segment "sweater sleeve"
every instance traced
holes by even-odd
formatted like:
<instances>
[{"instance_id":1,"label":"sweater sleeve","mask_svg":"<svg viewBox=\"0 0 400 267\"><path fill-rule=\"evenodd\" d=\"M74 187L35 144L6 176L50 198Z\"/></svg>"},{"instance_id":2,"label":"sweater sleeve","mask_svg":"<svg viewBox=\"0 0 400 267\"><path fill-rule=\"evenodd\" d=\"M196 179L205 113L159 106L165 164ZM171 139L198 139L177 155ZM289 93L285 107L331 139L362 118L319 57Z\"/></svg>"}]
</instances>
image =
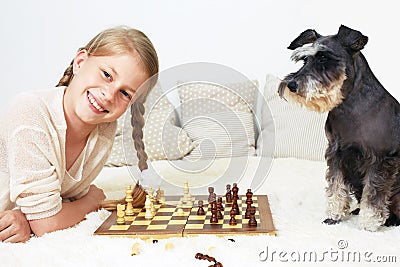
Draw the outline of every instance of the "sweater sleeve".
<instances>
[{"instance_id":1,"label":"sweater sleeve","mask_svg":"<svg viewBox=\"0 0 400 267\"><path fill-rule=\"evenodd\" d=\"M20 207L22 212L25 213L28 220L39 219L52 216L60 211L62 207L60 193L61 188L60 181L56 172L54 150L51 139L45 131L29 127L22 127L15 130L13 136L8 143L8 160L10 176L10 199Z\"/></svg>"}]
</instances>

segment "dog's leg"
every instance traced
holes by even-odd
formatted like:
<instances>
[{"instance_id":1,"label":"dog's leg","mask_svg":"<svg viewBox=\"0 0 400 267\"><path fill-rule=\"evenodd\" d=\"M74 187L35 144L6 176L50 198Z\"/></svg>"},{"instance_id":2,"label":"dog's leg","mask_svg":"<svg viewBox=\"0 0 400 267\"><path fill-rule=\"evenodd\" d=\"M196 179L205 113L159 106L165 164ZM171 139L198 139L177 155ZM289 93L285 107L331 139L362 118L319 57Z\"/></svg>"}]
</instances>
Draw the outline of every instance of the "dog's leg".
<instances>
[{"instance_id":1,"label":"dog's leg","mask_svg":"<svg viewBox=\"0 0 400 267\"><path fill-rule=\"evenodd\" d=\"M391 190L394 183L396 174L397 172L393 165L385 161L378 164L371 165L366 174L364 180L364 186L360 206L359 223L361 228L370 231L376 231L389 217L389 209Z\"/></svg>"},{"instance_id":2,"label":"dog's leg","mask_svg":"<svg viewBox=\"0 0 400 267\"><path fill-rule=\"evenodd\" d=\"M345 183L344 176L339 164L339 157L337 156L338 148L338 142L330 142L326 154L328 169L326 175L326 179L328 185L326 189L327 205L327 210L328 218L323 223L330 224L335 224L341 222L339 221L349 214L350 203L351 199L350 194L350 190L349 186Z\"/></svg>"},{"instance_id":3,"label":"dog's leg","mask_svg":"<svg viewBox=\"0 0 400 267\"><path fill-rule=\"evenodd\" d=\"M327 204L327 210L328 218L323 222L329 224L335 224L340 222L345 216L349 214L350 203L351 199L349 191L349 187L345 184L343 175L340 169L329 167L326 178L328 183L326 190Z\"/></svg>"}]
</instances>

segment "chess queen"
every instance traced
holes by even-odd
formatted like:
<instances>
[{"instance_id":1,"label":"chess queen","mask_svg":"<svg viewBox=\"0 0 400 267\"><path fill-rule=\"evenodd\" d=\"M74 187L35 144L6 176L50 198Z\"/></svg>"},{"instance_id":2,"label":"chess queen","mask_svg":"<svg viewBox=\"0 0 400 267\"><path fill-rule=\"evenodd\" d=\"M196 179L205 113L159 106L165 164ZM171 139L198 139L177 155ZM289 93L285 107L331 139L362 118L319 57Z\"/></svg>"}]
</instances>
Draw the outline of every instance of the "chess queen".
<instances>
[{"instance_id":1,"label":"chess queen","mask_svg":"<svg viewBox=\"0 0 400 267\"><path fill-rule=\"evenodd\" d=\"M143 32L127 27L117 27L102 31L76 53L71 63L65 71L56 88L21 94L2 111L0 139L0 241L11 242L26 241L32 232L39 236L52 231L68 228L80 222L87 213L96 210L105 197L102 190L91 184L100 171L110 153L117 125L116 121L130 106L132 115L132 135L139 160L138 167L142 170L147 169L143 140L144 108L143 103L148 93L155 84L158 71L158 60L156 52L151 42ZM45 75L41 70L33 69L39 75Z\"/></svg>"}]
</instances>

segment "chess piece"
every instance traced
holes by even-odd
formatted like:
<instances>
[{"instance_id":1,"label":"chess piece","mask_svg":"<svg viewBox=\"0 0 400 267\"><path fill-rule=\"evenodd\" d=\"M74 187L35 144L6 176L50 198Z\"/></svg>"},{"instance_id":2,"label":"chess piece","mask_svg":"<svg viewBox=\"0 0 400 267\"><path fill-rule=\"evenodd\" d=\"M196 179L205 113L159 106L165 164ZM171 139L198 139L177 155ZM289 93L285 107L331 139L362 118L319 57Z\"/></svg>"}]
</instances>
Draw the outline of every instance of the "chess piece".
<instances>
[{"instance_id":1,"label":"chess piece","mask_svg":"<svg viewBox=\"0 0 400 267\"><path fill-rule=\"evenodd\" d=\"M210 204L212 201L213 194L214 192L214 188L213 187L209 187L208 190L209 194L208 201Z\"/></svg>"},{"instance_id":2,"label":"chess piece","mask_svg":"<svg viewBox=\"0 0 400 267\"><path fill-rule=\"evenodd\" d=\"M234 210L232 208L230 212L230 216L229 225L233 226L238 224L237 223L235 216L236 215Z\"/></svg>"},{"instance_id":3,"label":"chess piece","mask_svg":"<svg viewBox=\"0 0 400 267\"><path fill-rule=\"evenodd\" d=\"M253 194L251 191L251 189L248 189L246 195L246 202L247 206L245 214L245 219L249 219L250 217L250 208L253 203L253 202L252 198Z\"/></svg>"},{"instance_id":4,"label":"chess piece","mask_svg":"<svg viewBox=\"0 0 400 267\"><path fill-rule=\"evenodd\" d=\"M224 211L224 209L222 201L222 197L218 197L217 206L220 205L220 210L223 211Z\"/></svg>"},{"instance_id":5,"label":"chess piece","mask_svg":"<svg viewBox=\"0 0 400 267\"><path fill-rule=\"evenodd\" d=\"M225 194L226 199L226 203L232 203L232 197L231 186L232 185L228 184L226 186L226 196Z\"/></svg>"},{"instance_id":6,"label":"chess piece","mask_svg":"<svg viewBox=\"0 0 400 267\"><path fill-rule=\"evenodd\" d=\"M125 205L119 204L117 204L117 224L121 224L119 225L125 224Z\"/></svg>"},{"instance_id":7,"label":"chess piece","mask_svg":"<svg viewBox=\"0 0 400 267\"><path fill-rule=\"evenodd\" d=\"M198 208L197 215L205 215L205 212L203 208L203 202L204 201L200 200L198 202Z\"/></svg>"},{"instance_id":8,"label":"chess piece","mask_svg":"<svg viewBox=\"0 0 400 267\"><path fill-rule=\"evenodd\" d=\"M157 189L159 190L157 190L158 194L158 200L157 198L158 203L165 204L166 201L165 196L164 190Z\"/></svg>"},{"instance_id":9,"label":"chess piece","mask_svg":"<svg viewBox=\"0 0 400 267\"><path fill-rule=\"evenodd\" d=\"M210 223L218 223L217 210L217 205L215 201L211 203L211 214Z\"/></svg>"},{"instance_id":10,"label":"chess piece","mask_svg":"<svg viewBox=\"0 0 400 267\"><path fill-rule=\"evenodd\" d=\"M237 186L237 183L233 183L232 192L233 193L233 197L236 197L234 196L238 197L238 193L239 189Z\"/></svg>"},{"instance_id":11,"label":"chess piece","mask_svg":"<svg viewBox=\"0 0 400 267\"><path fill-rule=\"evenodd\" d=\"M151 206L151 199L149 195L146 195L145 208L145 219L151 219L153 218L153 214Z\"/></svg>"},{"instance_id":12,"label":"chess piece","mask_svg":"<svg viewBox=\"0 0 400 267\"><path fill-rule=\"evenodd\" d=\"M239 215L240 214L239 207L237 201L238 201L238 197L237 195L233 195L233 199L231 211L232 209L235 213L235 215Z\"/></svg>"},{"instance_id":13,"label":"chess piece","mask_svg":"<svg viewBox=\"0 0 400 267\"><path fill-rule=\"evenodd\" d=\"M182 201L179 201L177 204L177 216L184 216L184 212L182 206L183 208L183 204Z\"/></svg>"},{"instance_id":14,"label":"chess piece","mask_svg":"<svg viewBox=\"0 0 400 267\"><path fill-rule=\"evenodd\" d=\"M222 211L223 207L222 206L222 199L221 197L221 202L217 202L216 207L217 205L217 218L220 219L218 220L223 219L223 215L221 211Z\"/></svg>"},{"instance_id":15,"label":"chess piece","mask_svg":"<svg viewBox=\"0 0 400 267\"><path fill-rule=\"evenodd\" d=\"M250 218L248 224L251 227L255 227L257 226L257 222L255 218L256 208L253 206L251 206L250 209Z\"/></svg>"},{"instance_id":16,"label":"chess piece","mask_svg":"<svg viewBox=\"0 0 400 267\"><path fill-rule=\"evenodd\" d=\"M127 204L126 203L125 215L129 216L133 216L134 215L133 204L133 199L132 195L133 193L133 189L131 185L127 185L126 188L125 193L126 191L126 196L125 200Z\"/></svg>"}]
</instances>

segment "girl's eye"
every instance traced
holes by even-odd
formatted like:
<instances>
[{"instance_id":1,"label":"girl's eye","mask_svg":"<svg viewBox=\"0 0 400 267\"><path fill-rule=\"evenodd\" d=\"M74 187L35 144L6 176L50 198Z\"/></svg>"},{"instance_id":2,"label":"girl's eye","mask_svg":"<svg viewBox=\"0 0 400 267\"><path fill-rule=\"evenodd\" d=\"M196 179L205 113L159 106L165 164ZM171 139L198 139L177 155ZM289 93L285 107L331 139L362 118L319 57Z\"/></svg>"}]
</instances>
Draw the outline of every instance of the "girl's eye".
<instances>
[{"instance_id":1,"label":"girl's eye","mask_svg":"<svg viewBox=\"0 0 400 267\"><path fill-rule=\"evenodd\" d=\"M106 71L103 71L104 76L109 80L113 79L112 78L110 74Z\"/></svg>"},{"instance_id":2,"label":"girl's eye","mask_svg":"<svg viewBox=\"0 0 400 267\"><path fill-rule=\"evenodd\" d=\"M122 95L130 100L131 99L131 95L126 91L124 90L120 90L120 91Z\"/></svg>"}]
</instances>

